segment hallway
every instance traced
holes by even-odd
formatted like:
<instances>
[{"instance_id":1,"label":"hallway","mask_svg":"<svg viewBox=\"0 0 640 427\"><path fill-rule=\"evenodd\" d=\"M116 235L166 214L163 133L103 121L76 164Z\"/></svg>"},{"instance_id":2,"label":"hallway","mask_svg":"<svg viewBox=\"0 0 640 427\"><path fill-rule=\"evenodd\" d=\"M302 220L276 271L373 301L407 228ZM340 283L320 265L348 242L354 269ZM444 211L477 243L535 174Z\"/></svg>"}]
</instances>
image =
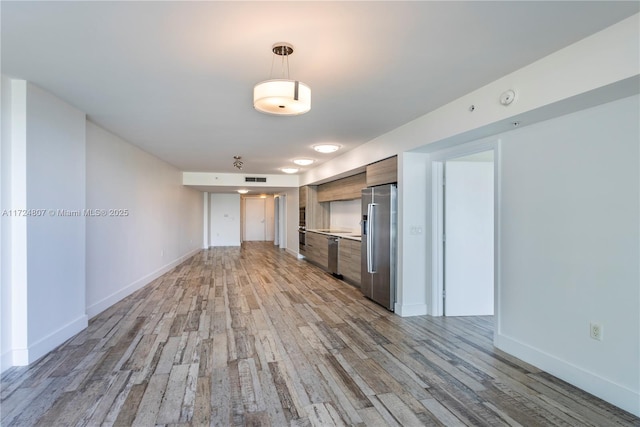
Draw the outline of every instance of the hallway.
<instances>
[{"instance_id":1,"label":"hallway","mask_svg":"<svg viewBox=\"0 0 640 427\"><path fill-rule=\"evenodd\" d=\"M31 366L12 368L2 375L0 408L2 426L146 425L293 426L321 425L404 426L435 425L518 425L625 426L640 425L639 419L492 347L492 317L398 317L362 297L361 292L266 242L245 242L241 248L214 248L204 251L92 319L88 328Z\"/></svg>"}]
</instances>

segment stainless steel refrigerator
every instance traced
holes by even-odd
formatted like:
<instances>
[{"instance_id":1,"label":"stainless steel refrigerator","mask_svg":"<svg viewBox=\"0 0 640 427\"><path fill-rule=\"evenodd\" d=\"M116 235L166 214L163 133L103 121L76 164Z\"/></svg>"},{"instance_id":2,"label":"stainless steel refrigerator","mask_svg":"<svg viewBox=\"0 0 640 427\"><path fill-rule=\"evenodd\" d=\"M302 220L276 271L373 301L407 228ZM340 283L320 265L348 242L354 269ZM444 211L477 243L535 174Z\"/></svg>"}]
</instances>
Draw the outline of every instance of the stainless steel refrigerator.
<instances>
[{"instance_id":1,"label":"stainless steel refrigerator","mask_svg":"<svg viewBox=\"0 0 640 427\"><path fill-rule=\"evenodd\" d=\"M397 227L397 188L394 184L367 188L362 190L362 238L361 279L361 290L365 296L380 304L393 312L395 303L396 281Z\"/></svg>"}]
</instances>

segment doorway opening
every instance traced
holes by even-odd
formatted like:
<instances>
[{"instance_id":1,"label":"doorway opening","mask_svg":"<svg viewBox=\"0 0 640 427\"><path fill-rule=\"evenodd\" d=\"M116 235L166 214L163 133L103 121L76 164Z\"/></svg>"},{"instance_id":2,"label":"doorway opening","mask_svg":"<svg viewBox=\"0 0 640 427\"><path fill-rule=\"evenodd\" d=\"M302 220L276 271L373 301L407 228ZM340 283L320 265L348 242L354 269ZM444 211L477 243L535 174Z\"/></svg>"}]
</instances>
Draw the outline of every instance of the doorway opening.
<instances>
[{"instance_id":1,"label":"doorway opening","mask_svg":"<svg viewBox=\"0 0 640 427\"><path fill-rule=\"evenodd\" d=\"M496 220L496 191L497 174L496 159L497 149L492 145L481 150L477 147L472 151L443 154L438 160L433 160L433 179L434 233L433 260L434 272L433 313L437 316L487 316L494 315L496 288L495 272Z\"/></svg>"},{"instance_id":2,"label":"doorway opening","mask_svg":"<svg viewBox=\"0 0 640 427\"><path fill-rule=\"evenodd\" d=\"M242 196L242 241L275 241L275 221L274 196L260 196L258 197Z\"/></svg>"}]
</instances>

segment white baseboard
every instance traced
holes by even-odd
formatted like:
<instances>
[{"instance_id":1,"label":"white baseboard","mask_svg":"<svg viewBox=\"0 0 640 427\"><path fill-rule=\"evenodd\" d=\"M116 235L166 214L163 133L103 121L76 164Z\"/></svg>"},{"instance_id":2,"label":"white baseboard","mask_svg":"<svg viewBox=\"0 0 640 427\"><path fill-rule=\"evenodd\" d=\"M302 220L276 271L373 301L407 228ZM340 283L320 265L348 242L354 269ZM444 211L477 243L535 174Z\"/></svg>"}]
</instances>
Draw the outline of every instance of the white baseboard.
<instances>
[{"instance_id":1,"label":"white baseboard","mask_svg":"<svg viewBox=\"0 0 640 427\"><path fill-rule=\"evenodd\" d=\"M0 354L0 373L4 372L4 371L13 366L13 362L14 354L17 350L8 350Z\"/></svg>"},{"instance_id":2,"label":"white baseboard","mask_svg":"<svg viewBox=\"0 0 640 427\"><path fill-rule=\"evenodd\" d=\"M299 253L294 251L287 247L286 249L285 247L286 252L291 255L299 259L302 259L302 257Z\"/></svg>"},{"instance_id":3,"label":"white baseboard","mask_svg":"<svg viewBox=\"0 0 640 427\"><path fill-rule=\"evenodd\" d=\"M496 334L494 344L502 350L577 387L635 415L640 417L640 393L576 366L566 361L502 334Z\"/></svg>"},{"instance_id":4,"label":"white baseboard","mask_svg":"<svg viewBox=\"0 0 640 427\"><path fill-rule=\"evenodd\" d=\"M28 348L12 349L5 352L1 355L1 372L13 366L26 366L34 362L58 346L84 329L88 326L88 316L82 315L46 336L32 344Z\"/></svg>"},{"instance_id":5,"label":"white baseboard","mask_svg":"<svg viewBox=\"0 0 640 427\"><path fill-rule=\"evenodd\" d=\"M11 349L5 352L0 355L0 373L13 366L25 366L35 361L84 329L88 326L88 319L98 314L124 298L172 269L199 252L201 249L197 248L184 255L116 292L96 303L86 308L86 315L81 316L34 343L27 348L17 349Z\"/></svg>"},{"instance_id":6,"label":"white baseboard","mask_svg":"<svg viewBox=\"0 0 640 427\"><path fill-rule=\"evenodd\" d=\"M166 273L202 250L198 248L193 250L171 262L151 273L120 289L120 290L87 307L86 310L87 315L91 318L105 310L134 292L140 289L154 280Z\"/></svg>"},{"instance_id":7,"label":"white baseboard","mask_svg":"<svg viewBox=\"0 0 640 427\"><path fill-rule=\"evenodd\" d=\"M26 348L21 348L17 349L10 349L2 354L2 372L6 371L5 370L14 366L24 366L28 365L29 355L29 350Z\"/></svg>"},{"instance_id":8,"label":"white baseboard","mask_svg":"<svg viewBox=\"0 0 640 427\"><path fill-rule=\"evenodd\" d=\"M84 329L88 326L88 315L83 315L43 338L30 345L28 351L28 360L26 364L32 363ZM14 357L14 366L16 361Z\"/></svg>"},{"instance_id":9,"label":"white baseboard","mask_svg":"<svg viewBox=\"0 0 640 427\"><path fill-rule=\"evenodd\" d=\"M398 315L402 317L407 317L425 315L427 314L427 304L416 304L406 305L408 304L403 305L399 303L395 303L394 308L394 312Z\"/></svg>"}]
</instances>

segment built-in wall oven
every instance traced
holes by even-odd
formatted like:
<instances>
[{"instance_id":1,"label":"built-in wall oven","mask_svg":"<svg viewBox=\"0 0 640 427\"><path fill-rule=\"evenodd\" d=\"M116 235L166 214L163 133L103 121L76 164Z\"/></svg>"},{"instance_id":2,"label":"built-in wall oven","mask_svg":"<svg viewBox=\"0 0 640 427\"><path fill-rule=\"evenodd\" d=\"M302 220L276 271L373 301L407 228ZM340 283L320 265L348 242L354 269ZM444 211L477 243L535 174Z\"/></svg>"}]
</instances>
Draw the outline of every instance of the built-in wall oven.
<instances>
[{"instance_id":1,"label":"built-in wall oven","mask_svg":"<svg viewBox=\"0 0 640 427\"><path fill-rule=\"evenodd\" d=\"M299 228L300 226L303 230L306 226L306 210L303 206L302 208L299 208Z\"/></svg>"},{"instance_id":2,"label":"built-in wall oven","mask_svg":"<svg viewBox=\"0 0 640 427\"><path fill-rule=\"evenodd\" d=\"M306 251L306 232L304 228L305 227L300 227L298 231L299 231L299 252L302 253Z\"/></svg>"},{"instance_id":3,"label":"built-in wall oven","mask_svg":"<svg viewBox=\"0 0 640 427\"><path fill-rule=\"evenodd\" d=\"M306 209L303 207L299 209L299 230L298 228L299 234L299 253L304 254L306 250Z\"/></svg>"}]
</instances>

